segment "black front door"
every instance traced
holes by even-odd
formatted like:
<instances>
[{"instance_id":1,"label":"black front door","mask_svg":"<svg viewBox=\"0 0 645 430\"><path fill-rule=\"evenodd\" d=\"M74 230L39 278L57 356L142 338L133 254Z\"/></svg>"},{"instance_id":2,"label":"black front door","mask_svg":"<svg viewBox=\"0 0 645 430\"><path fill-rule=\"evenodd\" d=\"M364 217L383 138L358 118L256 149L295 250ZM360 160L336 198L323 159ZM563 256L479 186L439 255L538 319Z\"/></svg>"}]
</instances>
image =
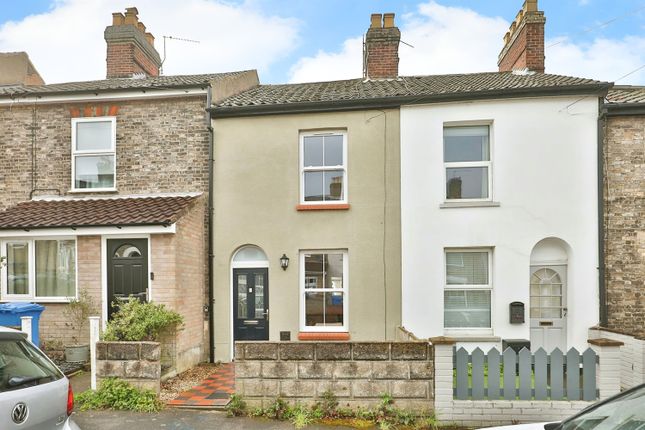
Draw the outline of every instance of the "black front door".
<instances>
[{"instance_id":1,"label":"black front door","mask_svg":"<svg viewBox=\"0 0 645 430\"><path fill-rule=\"evenodd\" d=\"M233 269L233 296L234 318L234 336L235 340L269 340L268 287L268 268Z\"/></svg>"},{"instance_id":2,"label":"black front door","mask_svg":"<svg viewBox=\"0 0 645 430\"><path fill-rule=\"evenodd\" d=\"M148 281L148 246L147 239L108 239L107 244L107 251L108 265L107 269L108 303L108 318L116 311L119 302L126 301L131 297L135 297L142 301L146 301L147 297Z\"/></svg>"}]
</instances>

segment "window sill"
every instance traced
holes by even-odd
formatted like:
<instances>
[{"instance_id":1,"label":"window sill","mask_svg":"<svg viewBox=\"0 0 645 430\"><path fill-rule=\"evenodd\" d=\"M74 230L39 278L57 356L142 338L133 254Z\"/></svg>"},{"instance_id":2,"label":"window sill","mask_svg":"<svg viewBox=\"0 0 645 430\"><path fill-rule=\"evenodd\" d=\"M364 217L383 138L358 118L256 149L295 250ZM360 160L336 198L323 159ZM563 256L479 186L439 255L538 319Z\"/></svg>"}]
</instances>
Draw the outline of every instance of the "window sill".
<instances>
[{"instance_id":1,"label":"window sill","mask_svg":"<svg viewBox=\"0 0 645 430\"><path fill-rule=\"evenodd\" d=\"M350 340L350 336L348 332L298 332L298 340L301 341L346 341Z\"/></svg>"},{"instance_id":2,"label":"window sill","mask_svg":"<svg viewBox=\"0 0 645 430\"><path fill-rule=\"evenodd\" d=\"M93 189L89 188L87 189L70 189L67 193L74 194L83 194L102 193L117 193L118 191L116 188L112 189Z\"/></svg>"},{"instance_id":3,"label":"window sill","mask_svg":"<svg viewBox=\"0 0 645 430\"><path fill-rule=\"evenodd\" d=\"M22 302L27 303L31 303L42 304L40 303L55 304L57 303L62 304L69 304L71 301L71 299L65 298L58 299L56 298L36 298L32 297L28 298L9 298L5 297L5 298L0 299L0 303Z\"/></svg>"},{"instance_id":4,"label":"window sill","mask_svg":"<svg viewBox=\"0 0 645 430\"><path fill-rule=\"evenodd\" d=\"M455 208L462 208L483 207L499 207L501 202L489 201L471 201L473 202L465 201L461 201L459 202L446 202L439 205L440 209Z\"/></svg>"},{"instance_id":5,"label":"window sill","mask_svg":"<svg viewBox=\"0 0 645 430\"><path fill-rule=\"evenodd\" d=\"M350 210L350 204L344 203L342 204L300 204L296 206L296 211L314 211L335 210Z\"/></svg>"}]
</instances>

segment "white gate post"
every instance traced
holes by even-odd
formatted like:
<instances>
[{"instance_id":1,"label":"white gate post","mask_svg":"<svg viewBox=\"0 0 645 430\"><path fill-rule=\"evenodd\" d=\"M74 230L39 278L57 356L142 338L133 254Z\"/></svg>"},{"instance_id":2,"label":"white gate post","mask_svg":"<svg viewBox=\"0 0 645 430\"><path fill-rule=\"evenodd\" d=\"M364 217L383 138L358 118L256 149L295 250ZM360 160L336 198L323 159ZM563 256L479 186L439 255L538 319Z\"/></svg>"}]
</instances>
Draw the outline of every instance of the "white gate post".
<instances>
[{"instance_id":1,"label":"white gate post","mask_svg":"<svg viewBox=\"0 0 645 430\"><path fill-rule=\"evenodd\" d=\"M96 316L92 317L89 317L90 325L90 353L91 375L91 389L96 391L97 385L97 362L96 345L99 339L100 317Z\"/></svg>"},{"instance_id":2,"label":"white gate post","mask_svg":"<svg viewBox=\"0 0 645 430\"><path fill-rule=\"evenodd\" d=\"M434 408L437 418L441 421L446 422L453 421L453 350L456 342L454 339L445 337L435 337L429 339L434 349L434 367L435 365L434 379L435 389Z\"/></svg>"},{"instance_id":3,"label":"white gate post","mask_svg":"<svg viewBox=\"0 0 645 430\"><path fill-rule=\"evenodd\" d=\"M32 329L32 316L22 316L20 317L21 321L21 331L26 333L27 335L27 339L31 342L33 337L32 334L33 334Z\"/></svg>"},{"instance_id":4,"label":"white gate post","mask_svg":"<svg viewBox=\"0 0 645 430\"><path fill-rule=\"evenodd\" d=\"M597 387L599 391L599 398L602 400L619 393L621 384L621 356L620 347L625 344L622 342L604 338L597 339L589 339L588 342L599 357L598 370L596 377L597 381Z\"/></svg>"}]
</instances>

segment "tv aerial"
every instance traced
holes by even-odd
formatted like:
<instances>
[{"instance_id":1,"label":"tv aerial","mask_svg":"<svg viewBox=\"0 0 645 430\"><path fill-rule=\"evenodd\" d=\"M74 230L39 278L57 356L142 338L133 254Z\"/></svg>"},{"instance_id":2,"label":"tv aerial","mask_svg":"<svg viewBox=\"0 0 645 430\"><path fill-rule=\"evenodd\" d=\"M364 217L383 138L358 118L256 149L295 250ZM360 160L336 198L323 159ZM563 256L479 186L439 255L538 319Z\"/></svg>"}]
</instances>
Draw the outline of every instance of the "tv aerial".
<instances>
[{"instance_id":1,"label":"tv aerial","mask_svg":"<svg viewBox=\"0 0 645 430\"><path fill-rule=\"evenodd\" d=\"M182 42L195 43L199 45L200 41L172 36L168 36L164 35L163 38L163 59L162 59L159 71L160 71L160 75L163 75L163 64L165 63L166 59L166 41L169 40L173 40Z\"/></svg>"}]
</instances>

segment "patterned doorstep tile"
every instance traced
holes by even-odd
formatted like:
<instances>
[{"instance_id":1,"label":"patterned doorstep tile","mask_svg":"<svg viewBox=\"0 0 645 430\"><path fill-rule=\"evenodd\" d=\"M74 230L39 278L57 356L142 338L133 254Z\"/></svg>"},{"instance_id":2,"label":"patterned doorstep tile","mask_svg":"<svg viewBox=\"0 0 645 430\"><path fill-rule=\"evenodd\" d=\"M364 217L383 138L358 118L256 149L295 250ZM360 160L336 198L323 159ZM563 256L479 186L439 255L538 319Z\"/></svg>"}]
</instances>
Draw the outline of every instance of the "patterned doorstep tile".
<instances>
[{"instance_id":1,"label":"patterned doorstep tile","mask_svg":"<svg viewBox=\"0 0 645 430\"><path fill-rule=\"evenodd\" d=\"M226 363L216 369L215 373L207 378L199 385L189 390L179 394L175 399L169 401L167 405L171 407L186 408L222 408L228 404L230 395L235 392L235 372L233 363Z\"/></svg>"}]
</instances>

